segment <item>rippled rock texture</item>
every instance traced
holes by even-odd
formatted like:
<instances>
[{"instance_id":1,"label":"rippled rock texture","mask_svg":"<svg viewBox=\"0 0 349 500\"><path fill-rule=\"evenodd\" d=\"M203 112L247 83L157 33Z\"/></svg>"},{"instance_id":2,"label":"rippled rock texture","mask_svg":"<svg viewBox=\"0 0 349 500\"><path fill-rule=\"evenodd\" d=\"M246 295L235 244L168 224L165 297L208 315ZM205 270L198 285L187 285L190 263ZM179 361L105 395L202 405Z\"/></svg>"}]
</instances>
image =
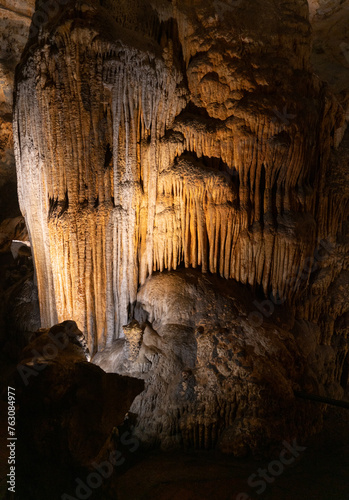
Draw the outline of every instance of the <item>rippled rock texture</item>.
<instances>
[{"instance_id":1,"label":"rippled rock texture","mask_svg":"<svg viewBox=\"0 0 349 500\"><path fill-rule=\"evenodd\" d=\"M283 306L254 300L252 293L237 283L206 277L195 270L155 273L139 290L135 315L137 319L124 328L125 336L95 355L92 361L105 370L144 379L145 391L135 399L129 411L137 415L135 431L141 441L148 444L160 444L164 449L180 445L207 449L218 446L223 452L241 456L251 451L257 455L261 452L267 453L285 439L290 440L297 436L301 441L321 427L324 406L298 400L294 397L294 391L325 395L341 399L344 393L339 383L338 345L322 345L320 328L316 324L303 320L296 320L292 312ZM253 306L270 314L262 323L258 322Z\"/></svg>"},{"instance_id":2,"label":"rippled rock texture","mask_svg":"<svg viewBox=\"0 0 349 500\"><path fill-rule=\"evenodd\" d=\"M247 449L259 450L267 440L282 438L301 428L305 436L318 426L305 405L294 402L294 388L341 398L348 384L348 136L346 129L345 96L321 81L310 62L312 51L308 4L302 0L224 1L95 1L73 2L65 0L31 37L17 71L14 128L20 206L28 226L36 266L42 322L45 327L72 317L86 335L90 351L113 371L150 377L145 393L133 405L139 416L138 429L144 439L209 446L220 440L222 448L240 455ZM177 269L197 268L203 284L206 276L217 275L214 293L199 284L189 292L193 278ZM275 304L282 305L288 320L280 325ZM171 309L172 289L184 299ZM237 306L247 290L250 304ZM231 287L233 299L224 298L230 294L219 287ZM233 294L238 282L244 292Z\"/></svg>"},{"instance_id":3,"label":"rippled rock texture","mask_svg":"<svg viewBox=\"0 0 349 500\"><path fill-rule=\"evenodd\" d=\"M252 296L240 285L207 278L198 272L190 271L155 273L139 291L135 315L138 319L125 328L125 339L119 339L111 346L96 354L92 361L108 372L126 374L145 380L145 391L137 398L129 410L137 416L135 432L141 441L148 444L160 443L163 448L171 448L179 445L209 449L218 445L223 452L244 455L250 450L256 453L298 434L303 438L319 424L318 415L311 406L295 400L293 392L296 388L319 391L318 374L311 376L307 366L306 355L295 339L292 329L295 325L293 317L278 307L273 322L266 320L263 325L256 325L249 313Z\"/></svg>"},{"instance_id":4,"label":"rippled rock texture","mask_svg":"<svg viewBox=\"0 0 349 500\"><path fill-rule=\"evenodd\" d=\"M305 285L300 271L322 237L335 241L348 206L326 191L329 151L344 118L339 103L313 74L309 63L310 49L310 29L307 5L297 0L284 3L282 10L272 2L252 3L246 0L233 7L223 2L188 3L150 2L147 7L136 1L118 4L102 2L67 3L60 15L52 16L28 45L18 71L15 116L15 132L20 204L30 229L37 272L43 325L73 317L87 334L93 352L122 334L122 326L130 319L138 287L154 270L175 269L181 263L261 288L266 293L294 298ZM297 275L291 287L287 282L286 275Z\"/></svg>"}]
</instances>

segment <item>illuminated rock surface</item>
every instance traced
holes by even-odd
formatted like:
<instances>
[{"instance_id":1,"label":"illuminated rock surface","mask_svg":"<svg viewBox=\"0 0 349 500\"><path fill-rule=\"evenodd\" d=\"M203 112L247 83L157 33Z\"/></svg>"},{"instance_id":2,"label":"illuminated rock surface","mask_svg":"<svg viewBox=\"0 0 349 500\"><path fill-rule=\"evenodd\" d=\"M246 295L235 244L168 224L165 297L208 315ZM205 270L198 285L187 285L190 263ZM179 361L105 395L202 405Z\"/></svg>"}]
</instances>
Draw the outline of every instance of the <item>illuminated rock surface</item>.
<instances>
[{"instance_id":1,"label":"illuminated rock surface","mask_svg":"<svg viewBox=\"0 0 349 500\"><path fill-rule=\"evenodd\" d=\"M129 411L137 415L136 434L142 441L151 444L160 443L163 448L171 448L180 444L190 447L209 449L218 446L223 452L244 455L250 450L255 454L297 434L301 440L321 426L320 408L295 400L293 391L298 390L341 398L343 391L336 382L336 350L329 345L318 345L319 327L307 321L295 321L294 316L283 307L275 306L273 315L260 325L251 311L253 295L238 284L206 277L195 271L179 271L153 275L139 291L135 316L140 321L131 323L125 332L126 338L117 340L112 347L104 349L92 360L106 371L134 376L145 380L145 392L138 396ZM128 339L138 337L143 328L142 341L138 343L138 352L134 349L130 352ZM261 306L263 302L253 301Z\"/></svg>"},{"instance_id":2,"label":"illuminated rock surface","mask_svg":"<svg viewBox=\"0 0 349 500\"><path fill-rule=\"evenodd\" d=\"M296 404L292 391L297 388L341 398L348 384L348 133L346 129L347 88L322 83L330 67L315 75L311 62L311 28L306 1L296 0L283 2L242 0L232 7L224 2L99 1L69 2L59 15L54 14L30 40L17 71L14 132L20 206L28 224L37 274L42 325L47 326L73 318L85 335L96 362L116 371L147 378L146 391L133 405L138 417L137 430L147 442L161 441L164 446L180 443L208 447L219 441L221 448L239 454L264 447L265 443L302 427L304 435L316 430L320 420L310 412L305 426L306 403ZM191 271L176 273L177 268L198 268L200 286L192 285ZM274 302L282 303L287 322L279 325ZM149 321L139 329L135 323L124 334L123 327L133 320ZM212 275L216 275L214 296L209 299ZM262 312L254 301L269 301ZM248 304L243 305L243 293L249 294ZM171 302L182 296L176 309Z\"/></svg>"},{"instance_id":3,"label":"illuminated rock surface","mask_svg":"<svg viewBox=\"0 0 349 500\"><path fill-rule=\"evenodd\" d=\"M305 285L300 273L322 237L335 242L347 210L347 203L338 204L334 193L326 191L330 148L345 119L339 104L310 69L310 29L305 2L288 2L283 11L267 2L254 4L254 18L250 16L248 0L235 8L226 8L224 15L211 4L199 7L179 1L176 5L153 2L144 21L142 8L136 1L130 10L122 5L112 10L117 22L96 2L85 2L79 7L67 7L60 18L52 18L27 49L18 72L15 121L18 125L15 132L20 204L30 230L37 271L43 325L73 317L88 336L90 348L95 351L122 334L122 327L131 317L137 289L154 270L173 269L182 263L254 286L293 299ZM284 278L296 275L291 287Z\"/></svg>"}]
</instances>

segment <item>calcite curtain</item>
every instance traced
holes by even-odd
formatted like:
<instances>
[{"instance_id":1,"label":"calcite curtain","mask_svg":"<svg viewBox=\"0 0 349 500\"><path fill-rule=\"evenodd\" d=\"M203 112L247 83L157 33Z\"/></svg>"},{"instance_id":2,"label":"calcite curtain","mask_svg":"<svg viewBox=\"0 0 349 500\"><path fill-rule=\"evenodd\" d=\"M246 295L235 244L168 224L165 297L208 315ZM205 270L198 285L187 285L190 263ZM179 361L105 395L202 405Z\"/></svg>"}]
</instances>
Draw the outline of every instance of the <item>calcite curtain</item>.
<instances>
[{"instance_id":1,"label":"calcite curtain","mask_svg":"<svg viewBox=\"0 0 349 500\"><path fill-rule=\"evenodd\" d=\"M132 316L138 288L152 272L190 266L259 288L263 293L286 298L292 303L304 284L304 265L322 238L331 241L340 228L348 206L339 204L337 196L324 194L330 149L335 143L344 119L340 105L313 73L310 64L310 29L307 4L302 0L285 1L281 10L277 2L253 2L253 17L250 2L190 1L91 1L67 2L31 36L17 71L14 122L14 132L20 206L25 215L33 247L43 327L72 318L87 335L90 349L96 351L122 335L122 328Z\"/></svg>"}]
</instances>

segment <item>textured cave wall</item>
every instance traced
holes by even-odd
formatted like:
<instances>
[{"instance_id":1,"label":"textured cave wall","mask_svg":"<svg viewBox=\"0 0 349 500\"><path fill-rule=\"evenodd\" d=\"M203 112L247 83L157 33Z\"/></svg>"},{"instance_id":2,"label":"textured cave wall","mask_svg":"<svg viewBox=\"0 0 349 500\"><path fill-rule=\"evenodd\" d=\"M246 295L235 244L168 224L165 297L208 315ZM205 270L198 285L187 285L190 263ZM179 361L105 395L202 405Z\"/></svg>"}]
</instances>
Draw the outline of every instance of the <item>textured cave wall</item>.
<instances>
[{"instance_id":1,"label":"textured cave wall","mask_svg":"<svg viewBox=\"0 0 349 500\"><path fill-rule=\"evenodd\" d=\"M156 273L149 277L138 293L135 316L139 322L134 321L125 328L125 338L116 340L113 345L97 353L93 361L106 371L145 379L145 391L135 399L130 409L131 414L137 415L135 423L135 433L143 443L170 448L180 445L208 449L218 446L223 452L241 456L251 451L255 454L266 451L286 439L291 441L296 435L301 440L321 427L321 408L295 400L293 391L297 389L324 394L328 380L321 380L316 368L312 373L307 353L316 351L316 343L304 324L296 324L290 312L279 306L272 320L266 319L262 326L251 323L249 314L254 294L242 285L201 274L198 270L183 270ZM293 330L299 332L302 342L293 334ZM325 359L330 368L329 356Z\"/></svg>"},{"instance_id":2,"label":"textured cave wall","mask_svg":"<svg viewBox=\"0 0 349 500\"><path fill-rule=\"evenodd\" d=\"M348 34L349 12L349 0L328 0L324 1L314 0L309 0L310 16L312 28L313 47L311 57L311 61L316 72L322 80L327 82L329 86L336 96L343 108L347 122L349 118L349 90L348 86L349 76L349 38Z\"/></svg>"},{"instance_id":3,"label":"textured cave wall","mask_svg":"<svg viewBox=\"0 0 349 500\"><path fill-rule=\"evenodd\" d=\"M14 78L15 68L19 61L24 48L27 41L31 19L35 4L34 0L14 1L5 0L1 2L0 9L0 222L8 217L14 217L20 214L18 206L16 179L16 171L13 147L12 114Z\"/></svg>"},{"instance_id":4,"label":"textured cave wall","mask_svg":"<svg viewBox=\"0 0 349 500\"><path fill-rule=\"evenodd\" d=\"M87 334L92 352L122 335L122 327L132 316L138 287L154 270L175 269L180 263L234 279L274 297L286 297L291 305L300 302L310 278L314 254L322 239L336 245L343 232L343 223L348 213L348 195L330 187L330 151L343 134L344 111L338 100L313 72L310 62L311 36L307 4L301 0L284 2L282 8L274 1L252 2L244 0L233 7L224 2L134 2L70 2L30 39L17 72L15 115L15 143L20 205L30 230L38 281L42 322L45 327L72 317ZM339 276L344 264L340 256L328 282ZM306 321L319 314L319 307L303 311Z\"/></svg>"}]
</instances>

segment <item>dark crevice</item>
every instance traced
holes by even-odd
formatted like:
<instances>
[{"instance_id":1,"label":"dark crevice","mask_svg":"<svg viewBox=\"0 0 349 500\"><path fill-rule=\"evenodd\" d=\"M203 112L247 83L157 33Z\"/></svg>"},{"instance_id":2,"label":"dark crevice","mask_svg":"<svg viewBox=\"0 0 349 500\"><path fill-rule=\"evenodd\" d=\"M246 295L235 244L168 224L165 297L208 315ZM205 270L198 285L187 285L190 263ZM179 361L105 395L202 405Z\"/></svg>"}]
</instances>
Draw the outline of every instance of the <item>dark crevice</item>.
<instances>
[{"instance_id":1,"label":"dark crevice","mask_svg":"<svg viewBox=\"0 0 349 500\"><path fill-rule=\"evenodd\" d=\"M248 217L248 221L249 226L251 225L253 221L253 217L252 210L253 207L251 199L251 190L252 192L251 185L251 177L250 170L248 170L247 175L247 186L246 206Z\"/></svg>"},{"instance_id":2,"label":"dark crevice","mask_svg":"<svg viewBox=\"0 0 349 500\"><path fill-rule=\"evenodd\" d=\"M69 204L68 191L66 191L65 196L65 200L64 198L63 202L62 202L58 204L60 206L61 210L58 216L59 217L60 217L68 210L69 206Z\"/></svg>"},{"instance_id":3,"label":"dark crevice","mask_svg":"<svg viewBox=\"0 0 349 500\"><path fill-rule=\"evenodd\" d=\"M240 184L240 180L238 171L234 168L229 167L220 157L209 157L204 155L199 157L192 151L184 151L181 156L177 157L175 161L179 162L181 158L192 161L194 165L198 166L199 169L203 166L211 170L215 170L222 173L227 180L229 184L231 183L234 190L238 193Z\"/></svg>"},{"instance_id":4,"label":"dark crevice","mask_svg":"<svg viewBox=\"0 0 349 500\"><path fill-rule=\"evenodd\" d=\"M277 202L278 184L278 180L279 172L275 179L274 183L272 187L271 197L272 209L272 215L275 229L277 226L277 217L278 213Z\"/></svg>"},{"instance_id":5,"label":"dark crevice","mask_svg":"<svg viewBox=\"0 0 349 500\"><path fill-rule=\"evenodd\" d=\"M92 100L90 86L88 79L88 75L86 75L82 74L82 78L80 94L82 103L86 112L91 112L91 104Z\"/></svg>"},{"instance_id":6,"label":"dark crevice","mask_svg":"<svg viewBox=\"0 0 349 500\"><path fill-rule=\"evenodd\" d=\"M48 216L51 217L56 210L58 205L58 198L49 198L49 212Z\"/></svg>"},{"instance_id":7,"label":"dark crevice","mask_svg":"<svg viewBox=\"0 0 349 500\"><path fill-rule=\"evenodd\" d=\"M54 198L49 198L49 205L48 218L55 216L60 217L67 211L69 207L69 202L68 193L66 190L65 197L63 200L59 200L58 197Z\"/></svg>"},{"instance_id":8,"label":"dark crevice","mask_svg":"<svg viewBox=\"0 0 349 500\"><path fill-rule=\"evenodd\" d=\"M265 167L263 163L261 169L260 188L260 221L262 229L264 228L264 207L265 187Z\"/></svg>"},{"instance_id":9,"label":"dark crevice","mask_svg":"<svg viewBox=\"0 0 349 500\"><path fill-rule=\"evenodd\" d=\"M101 4L112 18L125 29L131 32L137 31L138 33L155 40L159 38L160 22L156 13L148 2L134 1L134 0L127 2L111 2L107 0L102 0Z\"/></svg>"},{"instance_id":10,"label":"dark crevice","mask_svg":"<svg viewBox=\"0 0 349 500\"><path fill-rule=\"evenodd\" d=\"M348 385L349 377L349 355L348 353L344 361L343 368L341 376L340 384L343 389L347 389Z\"/></svg>"},{"instance_id":11,"label":"dark crevice","mask_svg":"<svg viewBox=\"0 0 349 500\"><path fill-rule=\"evenodd\" d=\"M18 202L17 190L17 186L15 181L7 181L4 185L0 187L0 222L7 218L12 217L10 218L16 217L21 215L21 213Z\"/></svg>"},{"instance_id":12,"label":"dark crevice","mask_svg":"<svg viewBox=\"0 0 349 500\"><path fill-rule=\"evenodd\" d=\"M206 108L197 107L194 103L190 101L177 117L175 121L185 121L189 118L196 121L201 120L199 121L203 121L210 131L213 127L216 128L218 123L219 125L223 122L220 119L211 117L206 109Z\"/></svg>"},{"instance_id":13,"label":"dark crevice","mask_svg":"<svg viewBox=\"0 0 349 500\"><path fill-rule=\"evenodd\" d=\"M160 25L157 36L157 41L160 46L163 49L168 46L169 39L171 41L173 49L174 59L177 64L178 64L178 68L181 72L186 81L186 66L184 60L182 46L179 37L179 33L177 19L172 18L160 23Z\"/></svg>"},{"instance_id":14,"label":"dark crevice","mask_svg":"<svg viewBox=\"0 0 349 500\"><path fill-rule=\"evenodd\" d=\"M110 143L108 143L106 147L105 157L104 164L104 168L107 169L113 166L113 151L110 146Z\"/></svg>"}]
</instances>

